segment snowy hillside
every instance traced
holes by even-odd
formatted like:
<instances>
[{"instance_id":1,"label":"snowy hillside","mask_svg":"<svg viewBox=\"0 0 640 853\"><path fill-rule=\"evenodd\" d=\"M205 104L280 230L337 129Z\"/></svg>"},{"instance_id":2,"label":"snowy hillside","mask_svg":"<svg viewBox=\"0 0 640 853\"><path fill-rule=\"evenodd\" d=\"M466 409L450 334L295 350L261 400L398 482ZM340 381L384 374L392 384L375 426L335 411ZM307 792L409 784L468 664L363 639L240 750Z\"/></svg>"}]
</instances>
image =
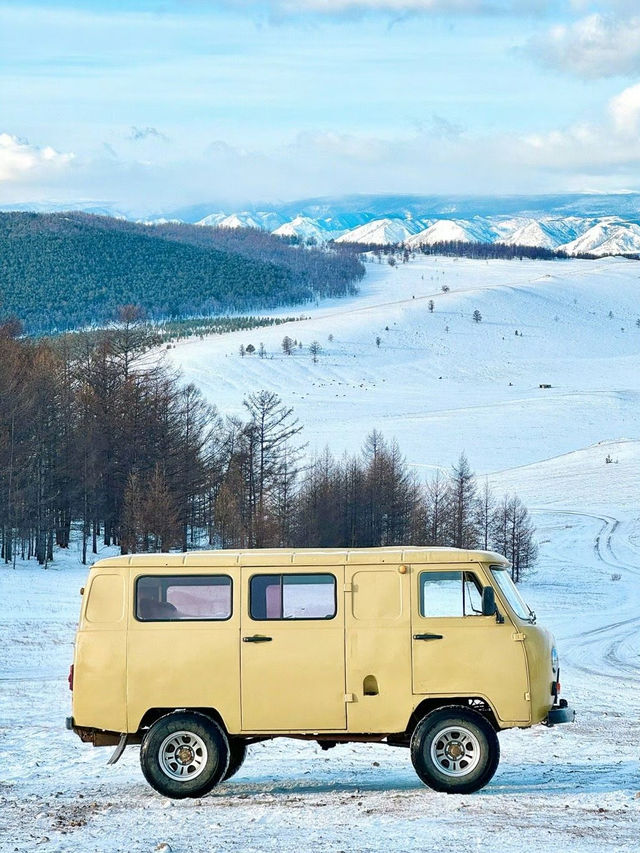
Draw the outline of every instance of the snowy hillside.
<instances>
[{"instance_id":1,"label":"snowy hillside","mask_svg":"<svg viewBox=\"0 0 640 853\"><path fill-rule=\"evenodd\" d=\"M310 319L275 328L181 342L168 356L224 412L241 414L244 395L265 387L280 394L305 425L305 437L317 451L329 442L336 451L357 449L371 428L397 438L409 461L425 472L451 464L463 448L480 473L526 464L612 438L631 437L637 434L640 397L639 263L623 259L546 261L486 261L419 256L405 264L369 263L359 296L304 309ZM268 358L238 357L239 345L265 343ZM286 357L279 346L285 334L303 343L303 348ZM323 348L315 365L306 347L316 339ZM480 324L472 321L475 308L483 315Z\"/></svg>"}]
</instances>

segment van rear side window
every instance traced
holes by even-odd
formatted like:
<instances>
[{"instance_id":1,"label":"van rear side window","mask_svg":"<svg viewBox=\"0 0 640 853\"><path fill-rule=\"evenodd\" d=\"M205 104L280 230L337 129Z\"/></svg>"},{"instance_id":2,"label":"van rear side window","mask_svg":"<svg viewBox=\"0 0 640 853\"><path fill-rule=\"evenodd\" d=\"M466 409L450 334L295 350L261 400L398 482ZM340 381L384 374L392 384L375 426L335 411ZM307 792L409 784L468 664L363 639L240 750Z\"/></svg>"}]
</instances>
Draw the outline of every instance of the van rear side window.
<instances>
[{"instance_id":1,"label":"van rear side window","mask_svg":"<svg viewBox=\"0 0 640 853\"><path fill-rule=\"evenodd\" d=\"M271 574L267 575L254 575L250 582L250 615L253 620L308 619L329 619L335 617L337 611L336 592L336 578L330 574Z\"/></svg>"},{"instance_id":2,"label":"van rear side window","mask_svg":"<svg viewBox=\"0 0 640 853\"><path fill-rule=\"evenodd\" d=\"M140 621L169 621L228 620L232 614L232 580L228 575L164 576L144 576L137 579L135 618Z\"/></svg>"}]
</instances>

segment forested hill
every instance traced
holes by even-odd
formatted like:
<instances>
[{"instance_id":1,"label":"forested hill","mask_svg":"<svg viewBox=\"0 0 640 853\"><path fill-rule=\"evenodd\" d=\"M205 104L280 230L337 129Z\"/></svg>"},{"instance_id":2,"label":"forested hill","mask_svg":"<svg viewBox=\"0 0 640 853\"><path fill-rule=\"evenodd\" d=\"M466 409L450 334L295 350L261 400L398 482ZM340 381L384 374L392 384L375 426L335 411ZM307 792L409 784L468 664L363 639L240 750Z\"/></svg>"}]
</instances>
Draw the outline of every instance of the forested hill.
<instances>
[{"instance_id":1,"label":"forested hill","mask_svg":"<svg viewBox=\"0 0 640 853\"><path fill-rule=\"evenodd\" d=\"M29 332L42 332L110 321L115 317L118 306L131 303L143 307L150 318L179 317L197 314L212 314L269 308L305 302L318 296L336 296L352 292L365 271L360 262L346 254L291 246L281 239L254 229L225 230L186 225L147 226L116 219L77 213L44 214L22 213L0 213L0 317L17 316Z\"/></svg>"}]
</instances>

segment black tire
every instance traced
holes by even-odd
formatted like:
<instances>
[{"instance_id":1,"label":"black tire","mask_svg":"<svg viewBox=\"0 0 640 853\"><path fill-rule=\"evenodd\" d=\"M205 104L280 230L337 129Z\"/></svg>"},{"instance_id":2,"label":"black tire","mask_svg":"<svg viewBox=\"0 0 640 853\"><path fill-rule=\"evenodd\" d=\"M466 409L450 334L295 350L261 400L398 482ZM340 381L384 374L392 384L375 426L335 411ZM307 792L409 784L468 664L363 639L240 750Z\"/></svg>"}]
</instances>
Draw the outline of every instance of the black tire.
<instances>
[{"instance_id":1,"label":"black tire","mask_svg":"<svg viewBox=\"0 0 640 853\"><path fill-rule=\"evenodd\" d=\"M489 722L480 714L468 708L456 706L448 706L429 713L416 726L411 739L411 760L418 776L428 787L441 792L467 794L481 789L491 780L498 766L500 755L499 742L495 731Z\"/></svg>"},{"instance_id":2,"label":"black tire","mask_svg":"<svg viewBox=\"0 0 640 853\"><path fill-rule=\"evenodd\" d=\"M245 760L247 753L247 747L244 741L236 738L229 738L230 754L230 758L228 767L221 781L227 781L238 772Z\"/></svg>"},{"instance_id":3,"label":"black tire","mask_svg":"<svg viewBox=\"0 0 640 853\"><path fill-rule=\"evenodd\" d=\"M205 715L197 712L177 711L163 716L154 723L144 737L140 751L141 770L149 784L157 791L167 797L176 799L201 797L210 792L223 778L229 765L230 751L227 735L219 724ZM185 752L183 756L178 757L178 749Z\"/></svg>"}]
</instances>

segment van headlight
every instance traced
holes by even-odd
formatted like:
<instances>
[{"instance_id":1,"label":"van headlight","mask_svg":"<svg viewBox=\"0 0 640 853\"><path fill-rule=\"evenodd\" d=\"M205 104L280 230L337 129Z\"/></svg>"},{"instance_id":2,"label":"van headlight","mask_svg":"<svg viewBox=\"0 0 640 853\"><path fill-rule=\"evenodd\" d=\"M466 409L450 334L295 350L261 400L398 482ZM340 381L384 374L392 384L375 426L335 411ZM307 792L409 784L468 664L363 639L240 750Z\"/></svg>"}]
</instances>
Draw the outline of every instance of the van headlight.
<instances>
[{"instance_id":1,"label":"van headlight","mask_svg":"<svg viewBox=\"0 0 640 853\"><path fill-rule=\"evenodd\" d=\"M551 652L551 662L552 670L555 674L558 670L559 666L559 656L557 650L555 646L553 646Z\"/></svg>"}]
</instances>

